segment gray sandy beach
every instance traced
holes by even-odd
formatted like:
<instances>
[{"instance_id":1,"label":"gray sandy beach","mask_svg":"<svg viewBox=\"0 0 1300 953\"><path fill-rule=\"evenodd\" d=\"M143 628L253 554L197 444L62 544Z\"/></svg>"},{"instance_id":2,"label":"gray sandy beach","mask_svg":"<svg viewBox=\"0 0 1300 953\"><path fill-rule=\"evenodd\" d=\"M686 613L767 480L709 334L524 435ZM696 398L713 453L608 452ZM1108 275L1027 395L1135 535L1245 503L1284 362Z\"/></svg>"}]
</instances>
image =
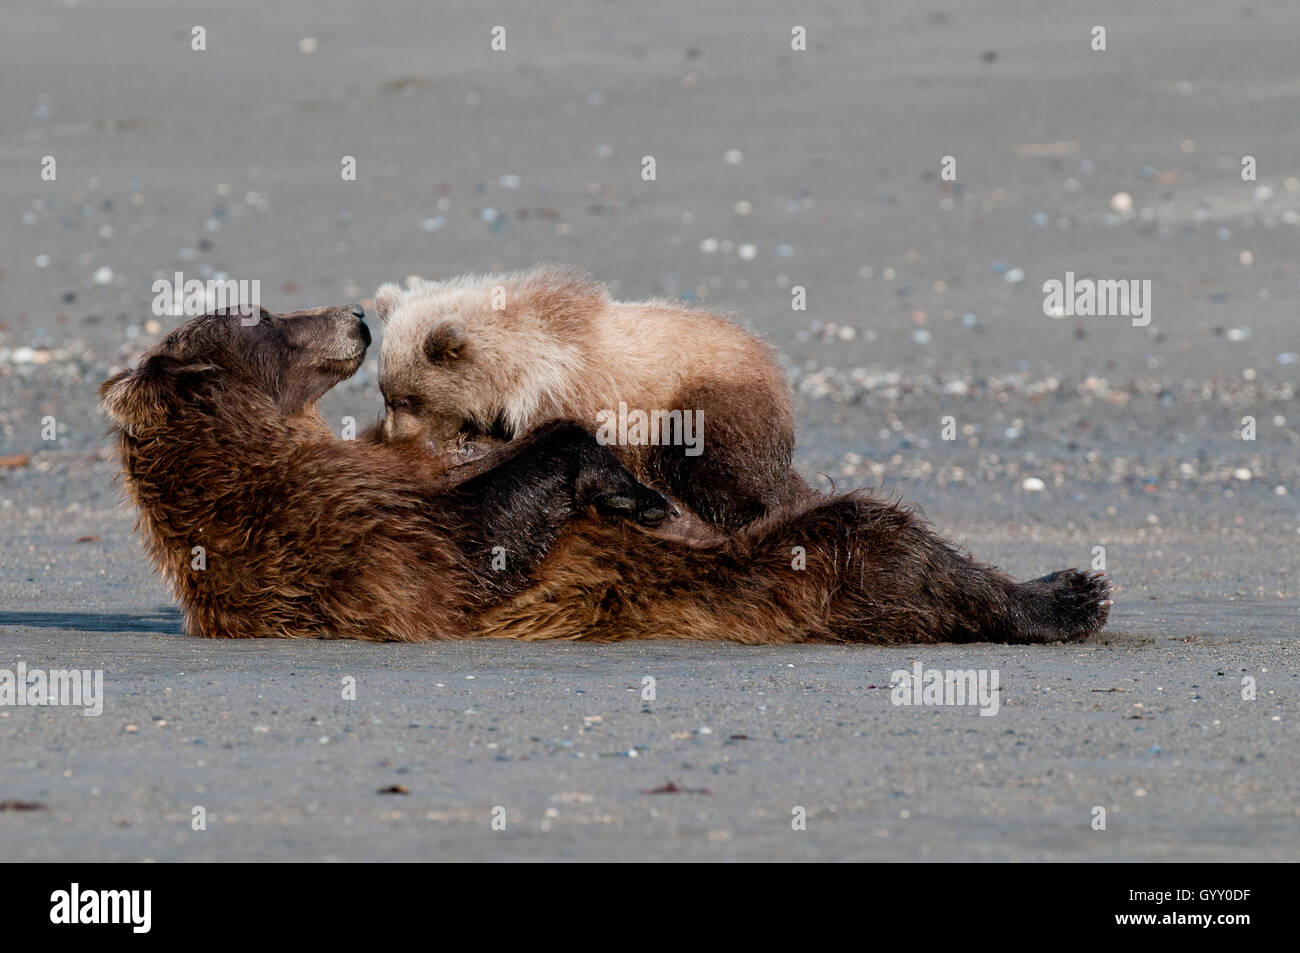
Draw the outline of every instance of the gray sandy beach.
<instances>
[{"instance_id":1,"label":"gray sandy beach","mask_svg":"<svg viewBox=\"0 0 1300 953\"><path fill-rule=\"evenodd\" d=\"M849 4L568 2L562 5L395 3L57 3L20 0L0 11L0 670L103 670L102 711L0 703L0 857L9 860L1294 860L1300 857L1300 405L1300 91L1295 4L950 2ZM156 278L256 279L272 312L369 299L380 282L523 267L561 261L588 270L625 299L663 295L730 312L772 342L787 364L800 416L798 470L823 488L865 487L918 504L937 529L1021 579L1102 561L1116 588L1107 630L1072 646L749 647L676 641L629 644L211 642L183 636L178 608L141 555L94 390L183 318L153 313ZM894 705L891 674L924 667L998 674L997 708ZM1150 282L1145 315L1047 315L1043 283L1068 276ZM327 421L370 423L381 411L373 349L361 371L322 402Z\"/></svg>"}]
</instances>

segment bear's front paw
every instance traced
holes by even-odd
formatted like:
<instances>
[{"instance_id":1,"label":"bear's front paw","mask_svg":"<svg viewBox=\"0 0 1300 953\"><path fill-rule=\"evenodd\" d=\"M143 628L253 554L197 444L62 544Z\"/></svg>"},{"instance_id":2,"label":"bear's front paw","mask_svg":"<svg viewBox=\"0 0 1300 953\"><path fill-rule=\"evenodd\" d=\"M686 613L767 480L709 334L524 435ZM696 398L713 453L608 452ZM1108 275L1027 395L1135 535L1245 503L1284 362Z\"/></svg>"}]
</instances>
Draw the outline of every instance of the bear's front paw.
<instances>
[{"instance_id":1,"label":"bear's front paw","mask_svg":"<svg viewBox=\"0 0 1300 953\"><path fill-rule=\"evenodd\" d=\"M594 501L597 510L603 514L630 519L644 526L657 526L667 518L672 509L671 504L663 494L637 483L628 486L610 490L597 496Z\"/></svg>"}]
</instances>

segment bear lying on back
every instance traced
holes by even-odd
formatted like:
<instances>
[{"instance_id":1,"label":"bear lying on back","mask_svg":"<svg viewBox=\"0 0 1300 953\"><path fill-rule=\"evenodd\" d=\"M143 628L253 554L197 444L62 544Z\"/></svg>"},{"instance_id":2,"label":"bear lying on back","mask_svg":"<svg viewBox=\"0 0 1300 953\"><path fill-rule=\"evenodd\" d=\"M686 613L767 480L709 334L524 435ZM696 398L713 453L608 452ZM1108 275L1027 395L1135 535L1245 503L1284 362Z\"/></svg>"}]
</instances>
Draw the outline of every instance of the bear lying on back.
<instances>
[{"instance_id":1,"label":"bear lying on back","mask_svg":"<svg viewBox=\"0 0 1300 953\"><path fill-rule=\"evenodd\" d=\"M420 438L445 447L461 438L509 440L549 420L574 420L592 430L642 481L667 490L705 520L725 530L735 530L808 490L791 468L796 420L784 375L766 344L722 316L662 300L631 303L611 301L604 288L574 271L550 268L529 272L422 283L407 291L388 283L376 292L376 309L385 326L379 379L388 412L380 436L389 442Z\"/></svg>"},{"instance_id":2,"label":"bear lying on back","mask_svg":"<svg viewBox=\"0 0 1300 953\"><path fill-rule=\"evenodd\" d=\"M1022 584L960 553L905 508L858 494L807 497L712 545L690 545L643 531L668 516L664 496L642 485L580 425L558 422L457 467L416 443L383 444L335 438L315 408L321 396L360 367L370 336L355 310L326 308L286 315L266 313L248 327L235 312L192 319L146 352L137 368L115 374L100 388L147 551L183 605L188 632L206 637L308 637L414 641L481 636L544 639L690 638L754 643L979 641L1040 642L1082 638L1104 625L1110 604L1105 577L1068 569Z\"/></svg>"}]
</instances>

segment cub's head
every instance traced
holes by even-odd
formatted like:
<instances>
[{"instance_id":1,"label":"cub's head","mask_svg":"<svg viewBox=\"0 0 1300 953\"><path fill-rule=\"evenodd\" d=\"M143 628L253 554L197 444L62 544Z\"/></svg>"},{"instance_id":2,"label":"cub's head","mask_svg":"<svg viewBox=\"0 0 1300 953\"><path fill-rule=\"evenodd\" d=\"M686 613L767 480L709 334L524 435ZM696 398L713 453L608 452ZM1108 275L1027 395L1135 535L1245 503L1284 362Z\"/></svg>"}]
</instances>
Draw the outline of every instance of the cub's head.
<instances>
[{"instance_id":1,"label":"cub's head","mask_svg":"<svg viewBox=\"0 0 1300 953\"><path fill-rule=\"evenodd\" d=\"M375 308L384 326L379 381L387 410L380 434L385 441L424 439L438 444L462 440L508 440L543 420L562 415L584 381L583 340L590 336L587 326L606 300L604 290L584 276L565 269L540 268L530 272L489 276L468 276L444 282L425 282L405 291L395 284L384 284L375 295Z\"/></svg>"},{"instance_id":2,"label":"cub's head","mask_svg":"<svg viewBox=\"0 0 1300 953\"><path fill-rule=\"evenodd\" d=\"M323 308L275 315L262 308L259 314L242 314L237 308L197 317L177 327L144 354L136 368L116 374L102 384L99 391L102 408L117 428L132 436L161 427L183 410L220 414L223 396L240 395L233 402L238 409L261 405L289 415L310 406L336 383L356 373L371 339L360 306Z\"/></svg>"},{"instance_id":3,"label":"cub's head","mask_svg":"<svg viewBox=\"0 0 1300 953\"><path fill-rule=\"evenodd\" d=\"M385 328L381 352L379 385L385 401L385 415L380 434L385 441L426 440L442 446L463 439L511 439L515 428L502 412L511 383L510 345L502 326L483 313L491 303L473 289L428 282L407 292L392 284L383 285L375 295L375 308Z\"/></svg>"}]
</instances>

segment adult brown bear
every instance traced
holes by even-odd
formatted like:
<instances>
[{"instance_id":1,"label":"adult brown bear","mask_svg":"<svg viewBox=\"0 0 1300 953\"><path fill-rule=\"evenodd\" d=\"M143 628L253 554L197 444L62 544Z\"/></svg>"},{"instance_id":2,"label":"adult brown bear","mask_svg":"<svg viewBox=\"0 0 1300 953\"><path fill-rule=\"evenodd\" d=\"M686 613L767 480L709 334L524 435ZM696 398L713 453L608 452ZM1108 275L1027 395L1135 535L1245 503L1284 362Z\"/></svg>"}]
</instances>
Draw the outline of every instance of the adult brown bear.
<instances>
[{"instance_id":1,"label":"adult brown bear","mask_svg":"<svg viewBox=\"0 0 1300 953\"><path fill-rule=\"evenodd\" d=\"M389 445L335 439L314 406L325 391L357 370L370 339L359 309L327 308L281 315L264 312L252 323L232 312L192 319L149 350L135 369L116 374L100 387L148 553L176 590L191 634L213 637L312 637L415 641L481 636L544 639L696 638L761 643L819 641L884 643L982 640L1040 642L1080 638L1103 627L1110 603L1105 577L1069 569L1022 584L959 553L905 508L857 494L809 497L713 544L695 545L644 530L667 515L663 496L641 485L591 434L575 424L554 424L458 467L414 444Z\"/></svg>"}]
</instances>

